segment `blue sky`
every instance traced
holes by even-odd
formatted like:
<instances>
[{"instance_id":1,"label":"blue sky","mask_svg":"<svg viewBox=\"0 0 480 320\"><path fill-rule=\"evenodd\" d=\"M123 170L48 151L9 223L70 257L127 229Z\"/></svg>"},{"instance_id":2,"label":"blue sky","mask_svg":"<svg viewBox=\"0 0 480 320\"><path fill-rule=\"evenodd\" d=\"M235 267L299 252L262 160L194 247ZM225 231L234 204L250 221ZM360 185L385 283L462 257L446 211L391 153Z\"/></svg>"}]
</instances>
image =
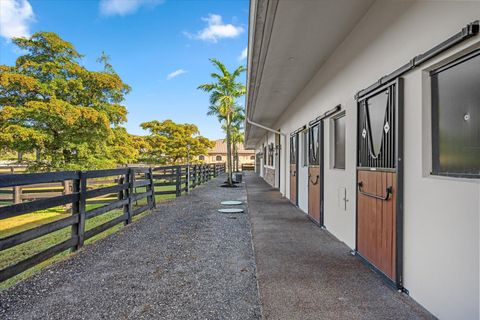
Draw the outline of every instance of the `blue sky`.
<instances>
[{"instance_id":1,"label":"blue sky","mask_svg":"<svg viewBox=\"0 0 480 320\"><path fill-rule=\"evenodd\" d=\"M144 121L169 119L183 123L193 123L199 126L201 134L211 139L222 138L223 134L216 118L206 116L209 95L196 89L199 84L210 81L209 75L213 69L207 58L219 58L230 70L246 62L243 54L247 45L248 0L232 0L228 1L212 0L70 0L0 0L0 64L13 65L19 53L8 39L12 36L27 36L37 31L53 31L74 44L79 52L85 55L81 63L87 67L98 71L101 67L95 62L103 50L108 54L115 69L126 83L132 87L132 91L126 98L125 103L129 111L127 127L128 131L135 134L144 134L138 125Z\"/></svg>"}]
</instances>

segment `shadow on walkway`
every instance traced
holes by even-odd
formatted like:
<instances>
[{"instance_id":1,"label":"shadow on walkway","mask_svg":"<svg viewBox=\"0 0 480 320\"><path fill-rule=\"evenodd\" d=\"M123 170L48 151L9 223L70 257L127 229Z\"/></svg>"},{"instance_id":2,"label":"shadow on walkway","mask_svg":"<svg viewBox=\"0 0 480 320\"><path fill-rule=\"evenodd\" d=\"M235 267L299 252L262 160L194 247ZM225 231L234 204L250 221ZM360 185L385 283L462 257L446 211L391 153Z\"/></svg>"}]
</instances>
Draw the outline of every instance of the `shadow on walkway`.
<instances>
[{"instance_id":1,"label":"shadow on walkway","mask_svg":"<svg viewBox=\"0 0 480 320\"><path fill-rule=\"evenodd\" d=\"M320 229L307 218L304 213L295 207L277 191L252 172L246 175L248 206L250 216L262 311L264 319L433 319L435 318L409 297L388 287L381 278L349 253L350 249L344 244L333 237L328 231Z\"/></svg>"}]
</instances>

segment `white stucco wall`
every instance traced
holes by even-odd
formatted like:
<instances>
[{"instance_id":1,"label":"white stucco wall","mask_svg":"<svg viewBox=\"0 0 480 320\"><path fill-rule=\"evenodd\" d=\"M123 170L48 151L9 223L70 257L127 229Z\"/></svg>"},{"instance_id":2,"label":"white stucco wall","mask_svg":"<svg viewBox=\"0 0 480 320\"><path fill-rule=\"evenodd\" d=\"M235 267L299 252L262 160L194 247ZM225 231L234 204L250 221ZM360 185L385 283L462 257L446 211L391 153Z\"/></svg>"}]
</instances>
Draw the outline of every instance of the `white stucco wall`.
<instances>
[{"instance_id":1,"label":"white stucco wall","mask_svg":"<svg viewBox=\"0 0 480 320\"><path fill-rule=\"evenodd\" d=\"M301 134L299 140L299 158L300 162L298 168L298 191L297 189L298 197L298 207L307 214L308 212L308 166L303 166L305 157L304 152L304 136L305 135ZM287 189L289 190L289 185Z\"/></svg>"},{"instance_id":2,"label":"white stucco wall","mask_svg":"<svg viewBox=\"0 0 480 320\"><path fill-rule=\"evenodd\" d=\"M480 2L442 1L411 2L407 1L377 1L362 20L342 43L279 119L275 126L288 133L292 132L332 107L341 104L346 113L346 170L336 170L330 168L330 121L326 121L325 131L327 144L325 148L325 224L328 230L351 248L355 248L355 194L356 106L354 94L405 63L416 55L429 49L456 33L469 22L480 18ZM443 319L479 319L479 273L480 247L479 243L480 213L480 182L459 179L424 176L422 132L422 100L425 88L422 82L422 70L480 41L478 36L440 55L432 61L404 76L405 82L405 147L404 254L404 284L412 297L435 315ZM299 203L301 208L306 211L306 177L300 164ZM347 188L347 210L342 209L338 202L338 188ZM289 176L288 166L282 165L281 179L284 183ZM285 183L285 194L289 196L289 184Z\"/></svg>"}]
</instances>

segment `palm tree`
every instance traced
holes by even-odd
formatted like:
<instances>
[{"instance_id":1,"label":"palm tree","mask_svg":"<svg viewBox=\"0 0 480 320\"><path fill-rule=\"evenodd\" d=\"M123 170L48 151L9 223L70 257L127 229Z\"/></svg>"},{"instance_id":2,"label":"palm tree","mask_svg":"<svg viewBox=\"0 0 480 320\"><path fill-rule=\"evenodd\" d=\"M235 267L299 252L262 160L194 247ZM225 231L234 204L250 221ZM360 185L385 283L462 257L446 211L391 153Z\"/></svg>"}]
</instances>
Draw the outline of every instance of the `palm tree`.
<instances>
[{"instance_id":1,"label":"palm tree","mask_svg":"<svg viewBox=\"0 0 480 320\"><path fill-rule=\"evenodd\" d=\"M236 106L232 115L232 130L231 134L232 138L232 149L234 160L234 165L235 171L239 172L239 164L238 145L244 143L243 124L245 120L245 115L244 110L241 106Z\"/></svg>"},{"instance_id":2,"label":"palm tree","mask_svg":"<svg viewBox=\"0 0 480 320\"><path fill-rule=\"evenodd\" d=\"M236 100L247 93L245 85L236 79L246 70L244 66L240 66L232 72L229 72L223 63L216 59L210 59L210 60L218 72L213 72L211 76L214 82L201 85L197 88L210 93L210 105L207 115L215 115L218 117L219 121L223 123L225 127L227 144L227 162L228 184L232 186L232 152L231 148L232 142L231 135L232 123L232 119L235 112Z\"/></svg>"}]
</instances>

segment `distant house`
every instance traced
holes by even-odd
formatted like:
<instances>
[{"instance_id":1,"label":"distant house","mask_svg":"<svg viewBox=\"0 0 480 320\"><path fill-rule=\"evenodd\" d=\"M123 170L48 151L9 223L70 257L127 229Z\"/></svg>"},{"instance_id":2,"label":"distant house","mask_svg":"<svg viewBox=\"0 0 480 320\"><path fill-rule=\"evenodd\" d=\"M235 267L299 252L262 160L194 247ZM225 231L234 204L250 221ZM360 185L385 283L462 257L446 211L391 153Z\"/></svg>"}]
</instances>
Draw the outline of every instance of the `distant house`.
<instances>
[{"instance_id":1,"label":"distant house","mask_svg":"<svg viewBox=\"0 0 480 320\"><path fill-rule=\"evenodd\" d=\"M201 161L203 161L206 163L223 163L227 161L227 148L226 143L222 139L218 140L215 140L215 146L208 150L208 155L201 155L197 158ZM239 168L243 164L249 164L253 165L255 161L255 154L254 150L245 150L243 144L238 144L238 154Z\"/></svg>"}]
</instances>

